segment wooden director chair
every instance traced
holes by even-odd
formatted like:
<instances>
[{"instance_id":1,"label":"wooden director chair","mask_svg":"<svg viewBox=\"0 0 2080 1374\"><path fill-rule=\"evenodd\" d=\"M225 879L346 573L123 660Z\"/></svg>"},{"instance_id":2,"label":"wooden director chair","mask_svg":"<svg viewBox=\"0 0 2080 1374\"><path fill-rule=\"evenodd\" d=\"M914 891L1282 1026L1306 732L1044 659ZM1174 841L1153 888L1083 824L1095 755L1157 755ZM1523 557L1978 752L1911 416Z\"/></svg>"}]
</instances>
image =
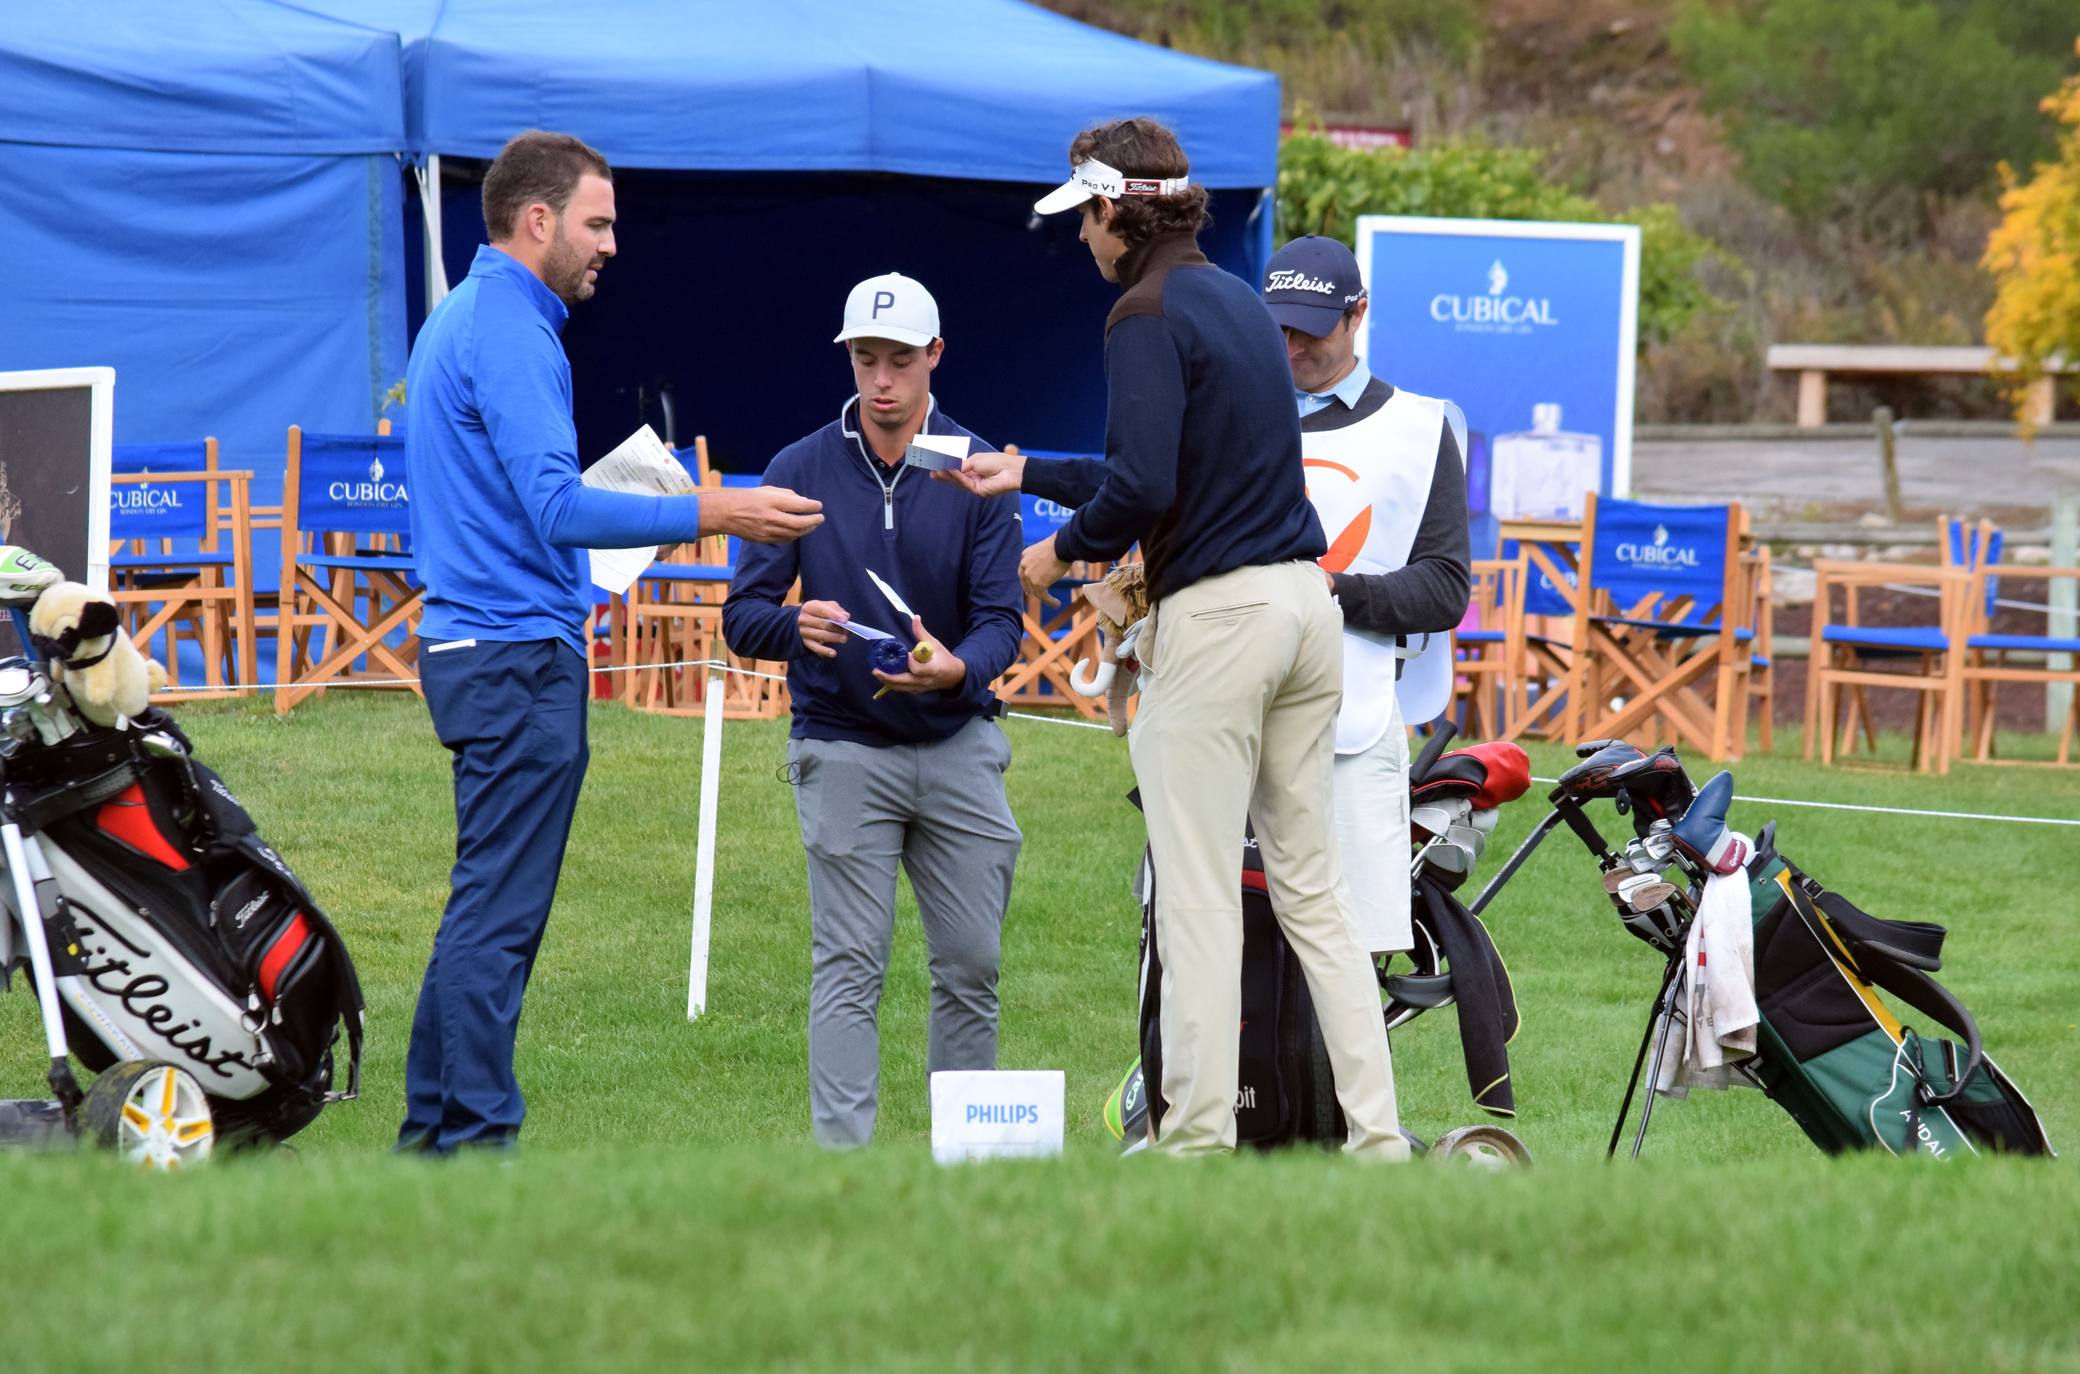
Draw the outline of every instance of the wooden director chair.
<instances>
[{"instance_id":1,"label":"wooden director chair","mask_svg":"<svg viewBox=\"0 0 2080 1374\"><path fill-rule=\"evenodd\" d=\"M1022 611L1023 634L1017 657L995 685L996 694L1008 705L1027 708L1068 707L1087 720L1105 719L1105 699L1084 697L1074 691L1069 677L1079 659L1099 659L1098 612L1074 593L1082 586L1105 576L1112 564L1076 563L1049 592L1057 604L1051 607L1038 597L1028 596ZM1020 496L1024 543L1029 544L1064 527L1074 511L1023 492ZM1027 456L1049 458L1088 456L1032 451ZM1132 552L1121 563L1139 557Z\"/></svg>"},{"instance_id":2,"label":"wooden director chair","mask_svg":"<svg viewBox=\"0 0 2080 1374\"><path fill-rule=\"evenodd\" d=\"M2071 698L2061 728L2056 765L2071 764L2076 732L2080 732L2080 633L2073 610L2042 609L2043 633L1996 633L1991 629L2000 587L2012 590L2016 582L2047 587L2060 582L2080 580L2080 568L2007 565L1982 560L1972 569L1959 597L1964 652L1952 655L1961 715L1968 710L1976 728L1953 742L1960 758L1968 737L1972 746L1971 762L2012 762L1995 758L1998 684L2069 685Z\"/></svg>"},{"instance_id":3,"label":"wooden director chair","mask_svg":"<svg viewBox=\"0 0 2080 1374\"><path fill-rule=\"evenodd\" d=\"M1581 688L1576 671L1578 660L1570 635L1582 593L1578 588L1585 525L1579 520L1509 520L1499 521L1501 561L1522 561L1523 573L1508 585L1514 592L1504 614L1520 626L1521 653L1515 662L1515 679L1505 697L1504 726L1499 738L1512 741L1529 736L1553 740L1578 740Z\"/></svg>"},{"instance_id":4,"label":"wooden director chair","mask_svg":"<svg viewBox=\"0 0 2080 1374\"><path fill-rule=\"evenodd\" d=\"M1943 567L1968 577L1984 564L2000 564L2003 554L2004 532L1989 519L1974 520L1946 515L1938 516L1938 546ZM1978 741L1983 731L1990 746L1990 726L1983 726L1980 711L1993 705L1998 691L1993 683L1983 680L1972 683L1960 701L1965 739ZM1987 579L1981 588L1983 615L1968 617L1973 623L1959 627L1966 634L1982 634L1989 630L1997 609L1998 577ZM1975 656L1968 648L1967 659Z\"/></svg>"},{"instance_id":5,"label":"wooden director chair","mask_svg":"<svg viewBox=\"0 0 2080 1374\"><path fill-rule=\"evenodd\" d=\"M742 671L723 673L724 715L730 719L770 719L787 713L789 700L784 679L786 663L745 659L729 651L722 634L722 612L736 568L741 540L718 535L679 545L649 567L616 611L621 620L616 657L625 670L619 696L631 709L668 716L692 716L704 711L711 661L719 660ZM689 468L704 489L760 485L759 474L718 474L708 466L706 438L696 437Z\"/></svg>"},{"instance_id":6,"label":"wooden director chair","mask_svg":"<svg viewBox=\"0 0 2080 1374\"><path fill-rule=\"evenodd\" d=\"M250 472L220 470L215 438L190 443L118 445L112 450L110 594L132 639L146 652L160 658L168 676L167 686L153 698L165 702L251 693L255 679L249 509ZM199 649L201 683L187 682L182 642L184 632Z\"/></svg>"},{"instance_id":7,"label":"wooden director chair","mask_svg":"<svg viewBox=\"0 0 2080 1374\"><path fill-rule=\"evenodd\" d=\"M1577 678L1576 734L1569 742L1598 738L1633 738L1642 731L1714 760L1737 760L1744 750L1755 632L1755 581L1759 565L1743 558L1744 516L1739 506L1666 506L1603 497L1587 495L1578 579L1588 594L1577 597L1573 631Z\"/></svg>"},{"instance_id":8,"label":"wooden director chair","mask_svg":"<svg viewBox=\"0 0 2080 1374\"><path fill-rule=\"evenodd\" d=\"M388 435L309 434L290 426L284 475L277 641L276 710L285 714L304 698L330 685L372 680L406 686L423 695L416 678L417 630L423 594L409 549L408 475L402 438Z\"/></svg>"},{"instance_id":9,"label":"wooden director chair","mask_svg":"<svg viewBox=\"0 0 2080 1374\"><path fill-rule=\"evenodd\" d=\"M1469 739L1502 739L1509 720L1523 714L1524 662L1527 652L1523 584L1527 564L1522 554L1510 559L1475 560L1471 566L1468 615L1455 634L1456 652L1454 696L1462 722L1461 732Z\"/></svg>"},{"instance_id":10,"label":"wooden director chair","mask_svg":"<svg viewBox=\"0 0 2080 1374\"><path fill-rule=\"evenodd\" d=\"M1961 647L1959 624L1968 577L1957 569L1872 562L1820 560L1814 564L1815 583L1805 716L1804 758L1811 760L1817 745L1822 763L1832 764L1837 748L1848 753L1860 732L1868 747L1876 749L1876 732L1864 693L1870 688L1905 690L1918 694L1911 760L1915 770L1947 773L1954 741L1961 727L1962 681L1956 660ZM1858 593L1890 588L1925 588L1934 594L1921 601L1928 613L1921 623L1902 626L1863 625ZM1835 612L1835 592L1841 592L1842 612Z\"/></svg>"}]
</instances>

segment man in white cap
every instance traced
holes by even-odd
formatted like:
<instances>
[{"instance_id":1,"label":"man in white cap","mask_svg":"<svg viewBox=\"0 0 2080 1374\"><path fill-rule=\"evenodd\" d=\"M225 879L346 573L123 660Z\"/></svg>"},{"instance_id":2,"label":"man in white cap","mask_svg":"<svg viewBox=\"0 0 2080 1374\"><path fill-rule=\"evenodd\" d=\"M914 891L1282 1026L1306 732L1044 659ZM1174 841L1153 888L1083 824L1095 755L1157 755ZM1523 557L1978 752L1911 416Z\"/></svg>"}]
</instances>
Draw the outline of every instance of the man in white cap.
<instances>
[{"instance_id":1,"label":"man in white cap","mask_svg":"<svg viewBox=\"0 0 2080 1374\"><path fill-rule=\"evenodd\" d=\"M848 296L840 333L857 391L835 421L778 453L766 475L824 503L818 537L783 546L744 546L724 611L724 637L737 654L787 662L793 718L787 757L807 859L813 954L809 1047L811 1119L817 1141L836 1148L869 1142L878 1105L878 1009L890 952L899 866L910 875L924 929L932 985L928 1070L995 1068L1000 933L1021 841L1001 780L1011 755L990 684L1015 660L1022 632L1022 599L1017 575L1020 529L1016 494L978 502L912 468L905 458L989 448L937 408L929 383L944 354L937 303L917 281L893 273L863 281ZM910 653L897 672L877 667L876 652L892 642ZM802 604L784 604L799 579Z\"/></svg>"},{"instance_id":2,"label":"man in white cap","mask_svg":"<svg viewBox=\"0 0 2080 1374\"><path fill-rule=\"evenodd\" d=\"M1163 954L1158 1146L1179 1154L1219 1153L1235 1147L1243 926L1235 853L1247 818L1254 826L1275 912L1304 969L1355 1155L1384 1160L1409 1157L1395 1115L1378 984L1341 899L1330 803L1334 732L1341 692L1342 625L1318 564L1328 545L1305 490L1299 426L1282 338L1253 286L1215 268L1197 248L1207 193L1191 183L1184 153L1171 131L1148 119L1121 119L1084 131L1070 145L1071 179L1035 205L1040 214L1076 208L1098 272L1123 290L1106 323L1107 435L1103 461L980 455L943 477L983 496L1021 488L1078 509L1067 526L1023 552L1020 572L1028 588L1050 586L1069 560L1111 560L1141 546L1153 610L1141 637L1142 703L1128 735L1156 872L1155 923Z\"/></svg>"}]
</instances>

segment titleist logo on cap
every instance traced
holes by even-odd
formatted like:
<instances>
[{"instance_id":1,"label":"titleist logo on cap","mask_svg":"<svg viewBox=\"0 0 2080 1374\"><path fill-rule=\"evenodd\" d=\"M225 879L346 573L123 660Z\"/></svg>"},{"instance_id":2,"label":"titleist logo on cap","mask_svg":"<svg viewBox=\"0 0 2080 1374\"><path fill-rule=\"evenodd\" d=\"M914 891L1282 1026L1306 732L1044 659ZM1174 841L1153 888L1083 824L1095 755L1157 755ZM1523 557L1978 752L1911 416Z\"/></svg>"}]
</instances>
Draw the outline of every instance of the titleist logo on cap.
<instances>
[{"instance_id":1,"label":"titleist logo on cap","mask_svg":"<svg viewBox=\"0 0 2080 1374\"><path fill-rule=\"evenodd\" d=\"M1279 270L1271 273L1266 286L1266 291L1302 291L1328 295L1337 294L1333 283L1325 279L1310 276L1298 270Z\"/></svg>"},{"instance_id":2,"label":"titleist logo on cap","mask_svg":"<svg viewBox=\"0 0 2080 1374\"><path fill-rule=\"evenodd\" d=\"M1123 180L1121 194L1133 196L1159 196L1165 193L1165 184L1164 179L1127 178Z\"/></svg>"}]
</instances>

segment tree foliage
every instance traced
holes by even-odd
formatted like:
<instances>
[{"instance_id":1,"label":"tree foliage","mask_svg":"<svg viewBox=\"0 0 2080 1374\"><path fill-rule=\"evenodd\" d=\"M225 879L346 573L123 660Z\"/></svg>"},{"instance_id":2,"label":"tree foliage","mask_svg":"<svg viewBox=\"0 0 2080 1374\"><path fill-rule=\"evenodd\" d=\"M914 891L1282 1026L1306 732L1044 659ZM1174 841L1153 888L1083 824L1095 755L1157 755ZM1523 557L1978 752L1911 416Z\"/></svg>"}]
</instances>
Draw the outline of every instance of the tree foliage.
<instances>
[{"instance_id":1,"label":"tree foliage","mask_svg":"<svg viewBox=\"0 0 2080 1374\"><path fill-rule=\"evenodd\" d=\"M1670 38L1712 110L1722 116L1750 184L1806 224L1844 215L1866 224L1910 219L1924 195L1979 194L1991 188L1997 163L2041 156L2049 143L2032 94L2049 88L2060 76L2073 15L2073 0L1684 0Z\"/></svg>"},{"instance_id":2,"label":"tree foliage","mask_svg":"<svg viewBox=\"0 0 2080 1374\"><path fill-rule=\"evenodd\" d=\"M1482 14L1476 0L1249 0L1041 0L1047 7L1083 20L1164 44L1241 60L1268 47L1290 50L1348 43L1375 59L1396 47L1414 43L1432 46L1453 60L1466 61L1474 55L1483 35Z\"/></svg>"},{"instance_id":3,"label":"tree foliage","mask_svg":"<svg viewBox=\"0 0 2080 1374\"><path fill-rule=\"evenodd\" d=\"M2031 178L2024 182L2005 164L2001 167L2003 220L1990 237L1983 262L1996 281L1996 297L1985 324L1988 343L2019 365L2011 390L2019 406L2026 387L2046 375L2049 360L2061 355L2070 362L2080 362L2080 76L2068 78L2057 92L2043 101L2043 109L2062 125L2054 159L2037 165Z\"/></svg>"},{"instance_id":4,"label":"tree foliage","mask_svg":"<svg viewBox=\"0 0 2080 1374\"><path fill-rule=\"evenodd\" d=\"M1638 223L1642 232L1639 334L1641 347L1670 338L1699 312L1723 305L1700 275L1708 262L1738 269L1738 264L1708 240L1684 228L1674 206L1655 202L1615 216L1589 198L1544 176L1540 150L1467 141L1439 141L1408 149L1359 150L1342 147L1319 135L1295 134L1282 145L1277 190L1279 239L1318 233L1355 245L1356 218L1367 213L1517 220Z\"/></svg>"}]
</instances>

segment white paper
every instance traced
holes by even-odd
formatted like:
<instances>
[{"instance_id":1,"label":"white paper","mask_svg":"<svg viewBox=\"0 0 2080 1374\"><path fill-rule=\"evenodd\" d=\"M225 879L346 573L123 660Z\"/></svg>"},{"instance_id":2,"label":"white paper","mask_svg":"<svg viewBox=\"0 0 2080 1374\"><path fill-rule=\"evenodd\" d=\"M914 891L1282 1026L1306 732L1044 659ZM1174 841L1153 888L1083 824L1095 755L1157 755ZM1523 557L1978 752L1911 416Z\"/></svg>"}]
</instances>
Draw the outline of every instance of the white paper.
<instances>
[{"instance_id":1,"label":"white paper","mask_svg":"<svg viewBox=\"0 0 2080 1374\"><path fill-rule=\"evenodd\" d=\"M970 441L967 435L933 435L920 433L911 440L905 455L905 461L908 465L935 471L958 468L969 453Z\"/></svg>"},{"instance_id":2,"label":"white paper","mask_svg":"<svg viewBox=\"0 0 2080 1374\"><path fill-rule=\"evenodd\" d=\"M865 570L870 578L894 608L907 618L914 618L915 614L890 584L870 568Z\"/></svg>"},{"instance_id":3,"label":"white paper","mask_svg":"<svg viewBox=\"0 0 2080 1374\"><path fill-rule=\"evenodd\" d=\"M582 474L581 480L588 488L653 496L694 495L698 489L691 476L647 423ZM592 582L615 595L624 594L657 557L657 545L635 548L589 550Z\"/></svg>"}]
</instances>

